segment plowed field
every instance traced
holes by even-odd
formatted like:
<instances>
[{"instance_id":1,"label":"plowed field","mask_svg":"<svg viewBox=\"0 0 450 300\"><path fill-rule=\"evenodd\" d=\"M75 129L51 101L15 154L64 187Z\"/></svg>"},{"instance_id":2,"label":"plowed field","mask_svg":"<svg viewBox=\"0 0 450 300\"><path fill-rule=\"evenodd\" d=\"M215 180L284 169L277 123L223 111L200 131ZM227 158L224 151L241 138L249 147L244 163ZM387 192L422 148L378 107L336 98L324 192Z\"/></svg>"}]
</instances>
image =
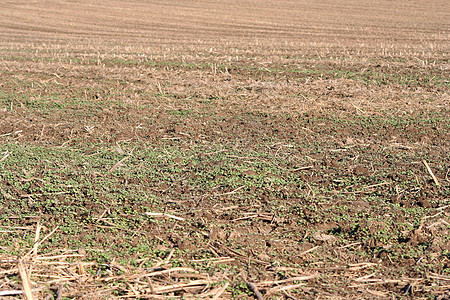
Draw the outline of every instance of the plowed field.
<instances>
[{"instance_id":1,"label":"plowed field","mask_svg":"<svg viewBox=\"0 0 450 300\"><path fill-rule=\"evenodd\" d=\"M252 299L450 299L450 157L449 66L450 6L448 1L309 1L280 0L112 1L29 1L18 0L0 2L0 297L35 299Z\"/></svg>"}]
</instances>

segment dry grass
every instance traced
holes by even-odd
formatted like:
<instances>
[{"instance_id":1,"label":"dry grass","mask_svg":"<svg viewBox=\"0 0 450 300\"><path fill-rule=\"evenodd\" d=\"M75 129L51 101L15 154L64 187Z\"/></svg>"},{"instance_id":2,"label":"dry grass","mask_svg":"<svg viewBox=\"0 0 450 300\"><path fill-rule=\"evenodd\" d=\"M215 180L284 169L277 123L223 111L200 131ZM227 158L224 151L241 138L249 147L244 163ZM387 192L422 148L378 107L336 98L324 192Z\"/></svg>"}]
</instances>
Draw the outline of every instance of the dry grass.
<instances>
[{"instance_id":1,"label":"dry grass","mask_svg":"<svg viewBox=\"0 0 450 300\"><path fill-rule=\"evenodd\" d=\"M61 300L61 296L80 299L96 299L106 297L110 297L112 292L120 293L120 299L129 298L173 299L181 298L186 299L225 299L230 297L231 293L227 289L231 280L226 273L216 274L201 273L192 268L180 267L172 267L169 262L170 256L164 261L156 262L154 266L143 268L142 266L147 260L142 260L139 267L123 266L113 261L107 264L98 265L92 262L87 262L82 259L84 255L67 249L53 249L52 255L39 255L39 248L57 229L53 230L39 241L40 225L38 222L36 229L35 244L25 256L17 257L1 254L0 259L0 272L5 276L0 282L1 289L0 296L4 297L22 295L28 300L35 299L46 299L51 295ZM305 285L305 283L295 285L289 284L293 282L305 281L316 278L317 274L313 275L299 276L297 275L284 280L267 281L256 283L248 283L259 296L258 288L264 290L267 296L281 292L285 292ZM231 257L219 257L209 261L214 264L233 261ZM20 285L17 285L15 280L8 280L20 275ZM289 272L295 273L296 269ZM267 270L273 272L278 270Z\"/></svg>"}]
</instances>

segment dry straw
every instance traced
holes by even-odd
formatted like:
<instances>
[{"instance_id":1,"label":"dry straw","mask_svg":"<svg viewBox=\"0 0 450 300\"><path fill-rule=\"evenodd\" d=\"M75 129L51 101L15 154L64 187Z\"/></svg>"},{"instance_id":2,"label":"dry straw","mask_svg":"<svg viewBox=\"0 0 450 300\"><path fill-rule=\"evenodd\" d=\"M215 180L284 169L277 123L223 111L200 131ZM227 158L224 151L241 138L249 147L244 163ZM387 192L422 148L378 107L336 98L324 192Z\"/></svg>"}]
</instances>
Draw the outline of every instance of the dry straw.
<instances>
[{"instance_id":1,"label":"dry straw","mask_svg":"<svg viewBox=\"0 0 450 300\"><path fill-rule=\"evenodd\" d=\"M437 178L434 174L426 160L423 160L423 162L427 170L431 176L433 180L438 187L440 186L440 184Z\"/></svg>"},{"instance_id":2,"label":"dry straw","mask_svg":"<svg viewBox=\"0 0 450 300\"><path fill-rule=\"evenodd\" d=\"M38 221L34 233L34 244L24 255L18 258L4 254L0 255L0 273L8 276L0 280L0 296L22 296L25 300L42 299L54 294L58 300L64 297L73 297L81 299L90 298L115 298L112 293L120 293L122 298L176 299L180 298L187 299L228 299L232 297L231 287L236 278L228 278L226 273L214 274L203 273L189 267L173 267L169 262L175 252L171 250L164 261L157 262L153 267L144 268L142 263L139 267L123 266L116 264L114 260L107 264L101 264L83 261L85 254L73 250L61 249L56 249L44 255L39 255L39 248L58 230L57 226L41 239L43 228ZM284 294L288 291L305 285L307 281L319 275L311 275L293 276L286 279L251 283L247 283L249 288L257 299L263 299L263 295ZM234 262L238 260L256 262L267 266L266 262L253 259L232 249L228 249L231 255L202 261L213 264ZM182 221L182 218L166 214L148 214L152 216L167 217ZM20 285L6 279L15 275L20 279ZM267 274L276 274L268 269Z\"/></svg>"}]
</instances>

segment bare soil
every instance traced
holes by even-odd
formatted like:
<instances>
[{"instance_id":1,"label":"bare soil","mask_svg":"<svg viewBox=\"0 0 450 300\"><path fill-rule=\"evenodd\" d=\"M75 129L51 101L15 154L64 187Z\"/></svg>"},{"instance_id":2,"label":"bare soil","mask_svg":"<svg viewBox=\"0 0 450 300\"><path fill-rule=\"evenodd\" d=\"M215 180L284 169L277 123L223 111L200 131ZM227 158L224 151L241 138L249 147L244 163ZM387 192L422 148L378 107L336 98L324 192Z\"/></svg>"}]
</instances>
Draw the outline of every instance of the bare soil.
<instances>
[{"instance_id":1,"label":"bare soil","mask_svg":"<svg viewBox=\"0 0 450 300\"><path fill-rule=\"evenodd\" d=\"M364 4L358 1L172 1L19 1L0 2L0 275L0 296L19 297L28 284L35 299L95 299L130 298L155 299L199 298L332 299L448 299L450 295L450 189L449 47L449 4L445 1L374 1Z\"/></svg>"}]
</instances>

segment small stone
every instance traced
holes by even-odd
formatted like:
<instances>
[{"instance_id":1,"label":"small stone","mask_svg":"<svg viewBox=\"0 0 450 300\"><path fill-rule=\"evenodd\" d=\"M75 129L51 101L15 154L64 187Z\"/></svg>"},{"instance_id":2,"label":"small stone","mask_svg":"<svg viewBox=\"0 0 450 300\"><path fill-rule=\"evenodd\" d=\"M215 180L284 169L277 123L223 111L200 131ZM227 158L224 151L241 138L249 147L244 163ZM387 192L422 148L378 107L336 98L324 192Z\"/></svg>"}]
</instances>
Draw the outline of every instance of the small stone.
<instances>
[{"instance_id":1,"label":"small stone","mask_svg":"<svg viewBox=\"0 0 450 300\"><path fill-rule=\"evenodd\" d=\"M428 200L428 199L424 197L420 197L417 201L417 203L420 207L427 208L431 208L432 206Z\"/></svg>"}]
</instances>

